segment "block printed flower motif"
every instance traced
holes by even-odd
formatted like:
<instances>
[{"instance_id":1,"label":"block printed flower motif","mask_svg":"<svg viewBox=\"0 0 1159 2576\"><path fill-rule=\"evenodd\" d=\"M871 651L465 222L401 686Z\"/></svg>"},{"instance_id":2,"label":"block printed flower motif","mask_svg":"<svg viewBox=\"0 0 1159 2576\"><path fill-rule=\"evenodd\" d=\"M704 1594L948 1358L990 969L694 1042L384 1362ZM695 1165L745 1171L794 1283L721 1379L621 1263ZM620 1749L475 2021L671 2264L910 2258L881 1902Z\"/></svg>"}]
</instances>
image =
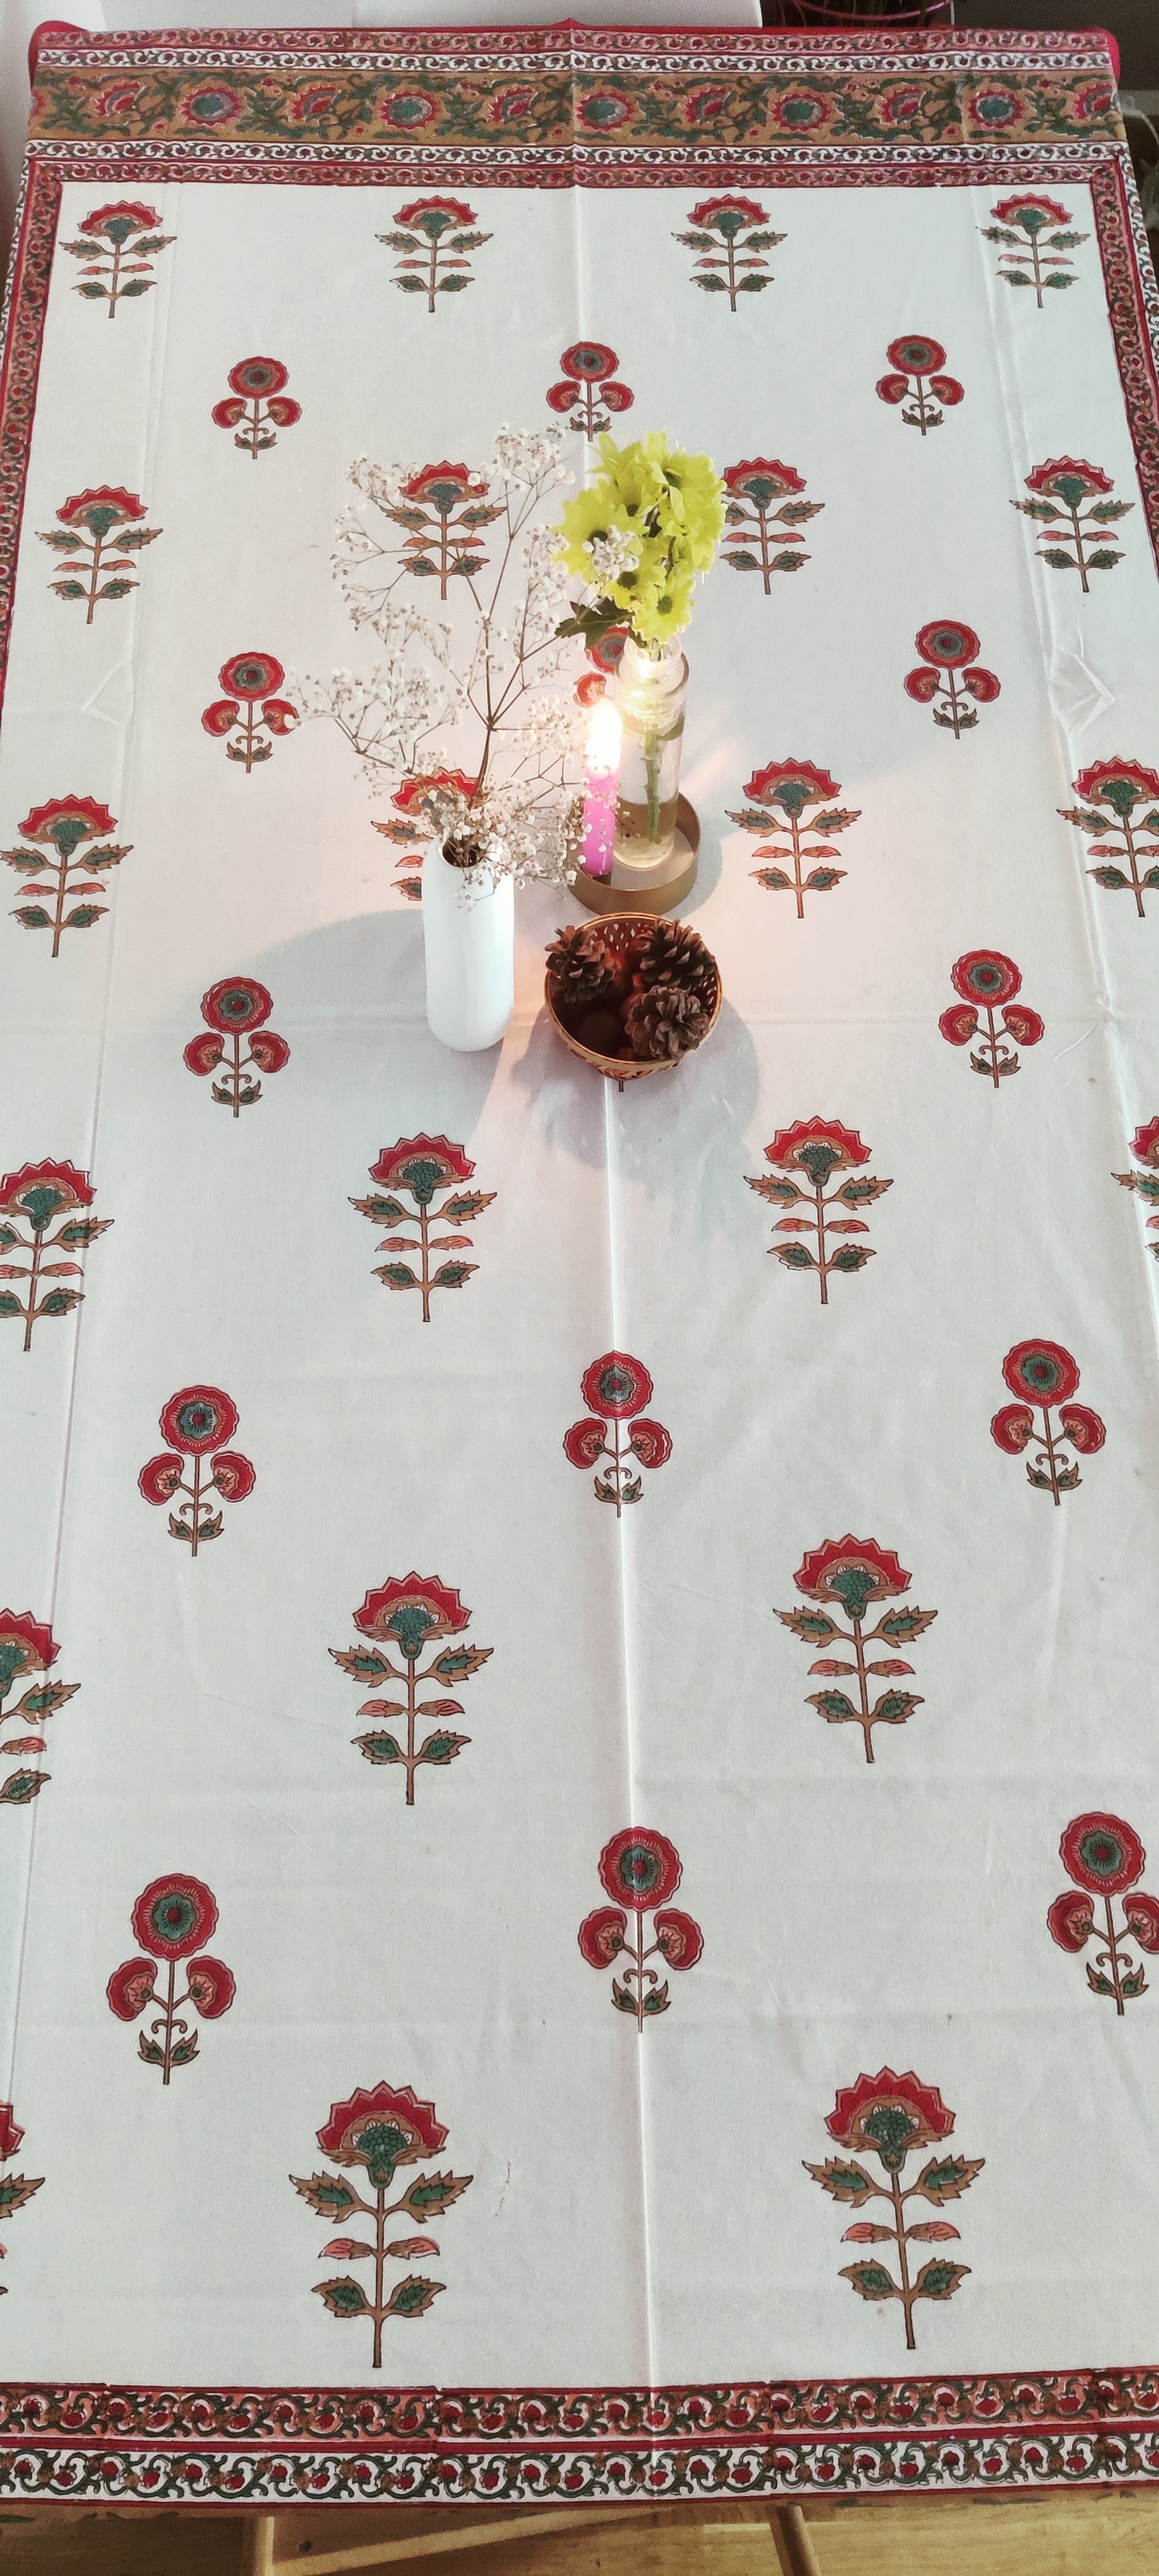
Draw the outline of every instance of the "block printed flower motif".
<instances>
[{"instance_id":1,"label":"block printed flower motif","mask_svg":"<svg viewBox=\"0 0 1159 2576\"><path fill-rule=\"evenodd\" d=\"M439 579L441 601L446 601L451 578L474 579L488 564L480 532L504 516L503 506L488 501L489 481L461 463L444 462L423 467L403 483L399 502L381 502L382 514L407 532L398 554L402 571L416 577Z\"/></svg>"},{"instance_id":2,"label":"block printed flower motif","mask_svg":"<svg viewBox=\"0 0 1159 2576\"><path fill-rule=\"evenodd\" d=\"M1143 1966L1132 1961L1124 1946L1129 1939L1147 1954L1159 1953L1159 1901L1136 1888L1147 1859L1140 1837L1122 1818L1096 1811L1071 1819L1060 1840L1060 1857L1074 1885L1053 1901L1047 1913L1048 1927L1057 1946L1075 1955L1094 1937L1104 1945L1086 1965L1087 1986L1094 1994L1114 1999L1118 2016L1122 2018L1126 2002L1148 1990ZM1123 1922L1116 1927L1112 1898L1123 1895ZM1103 1920L1096 1930L1095 1900L1102 1900Z\"/></svg>"},{"instance_id":3,"label":"block printed flower motif","mask_svg":"<svg viewBox=\"0 0 1159 2576\"><path fill-rule=\"evenodd\" d=\"M42 1755L47 1748L42 1730L48 1718L75 1696L80 1686L44 1679L60 1652L49 1625L35 1621L31 1613L0 1612L0 1729L21 1720L35 1732L19 1734L0 1743L0 1759L24 1761ZM0 1802L23 1806L37 1796L52 1776L38 1768L20 1768L7 1774L0 1784ZM3 1707L14 1684L29 1682L13 1707Z\"/></svg>"},{"instance_id":4,"label":"block printed flower motif","mask_svg":"<svg viewBox=\"0 0 1159 2576\"><path fill-rule=\"evenodd\" d=\"M1011 506L1043 525L1038 557L1054 569L1078 569L1083 593L1089 593L1088 572L1114 568L1123 558L1120 548L1097 543L1091 552L1091 541L1135 507L1133 503L1107 498L1114 490L1113 479L1086 461L1065 457L1046 461L1024 478L1032 499L1012 502Z\"/></svg>"},{"instance_id":5,"label":"block printed flower motif","mask_svg":"<svg viewBox=\"0 0 1159 2576\"><path fill-rule=\"evenodd\" d=\"M1054 1504L1059 1506L1063 1492L1073 1490L1082 1481L1076 1460L1067 1457L1065 1444L1082 1455L1094 1454L1105 1444L1106 1426L1090 1408L1071 1402L1080 1380L1080 1371L1071 1354L1057 1343L1038 1337L1016 1345L1006 1356L1001 1372L1017 1402L1002 1406L991 1422L992 1437L1005 1454L1018 1455L1032 1443L1035 1455L1025 1468L1030 1484L1051 1494ZM1052 1427L1051 1414L1058 1407L1058 1428ZM1036 1415L1041 1412L1042 1430L1037 1429Z\"/></svg>"},{"instance_id":6,"label":"block printed flower motif","mask_svg":"<svg viewBox=\"0 0 1159 2576\"><path fill-rule=\"evenodd\" d=\"M45 2178L28 2178L22 2175L0 2175L0 2219L6 2220L24 2206L42 2186ZM25 2133L16 2123L12 2103L0 2103L0 2164L7 2163L17 2153ZM0 2247L0 2258L8 2251L5 2247ZM6 2293L0 2284L0 2296Z\"/></svg>"},{"instance_id":7,"label":"block printed flower motif","mask_svg":"<svg viewBox=\"0 0 1159 2576\"><path fill-rule=\"evenodd\" d=\"M111 1226L113 1219L98 1219L88 1214L96 1194L87 1176L68 1162L47 1161L26 1165L0 1178L0 1255L17 1251L30 1256L27 1265L0 1259L0 1280L28 1280L27 1303L12 1289L0 1289L0 1319L24 1319L24 1350L29 1352L35 1322L43 1318L61 1318L83 1300L82 1289L55 1285L42 1298L39 1292L43 1280L81 1279L84 1270L76 1260L46 1260L47 1252L75 1253L84 1249Z\"/></svg>"},{"instance_id":8,"label":"block printed flower motif","mask_svg":"<svg viewBox=\"0 0 1159 2576\"><path fill-rule=\"evenodd\" d=\"M674 234L673 238L698 252L691 281L706 291L728 293L731 311L736 312L739 292L758 293L773 282L765 254L787 237L768 228L766 210L756 199L725 195L701 200L691 209L691 231Z\"/></svg>"},{"instance_id":9,"label":"block printed flower motif","mask_svg":"<svg viewBox=\"0 0 1159 2576\"><path fill-rule=\"evenodd\" d=\"M262 1096L258 1073L273 1075L283 1069L291 1054L286 1040L265 1026L273 1006L268 989L254 978L238 975L220 980L202 997L201 1012L208 1033L195 1036L183 1050L183 1061L193 1074L206 1077L220 1067L228 1042L231 1052L221 1078L212 1083L212 1099L230 1107L236 1120L242 1106L255 1104Z\"/></svg>"},{"instance_id":10,"label":"block printed flower motif","mask_svg":"<svg viewBox=\"0 0 1159 2576\"><path fill-rule=\"evenodd\" d=\"M494 1649L462 1644L440 1644L441 1640L460 1637L472 1618L457 1592L433 1576L425 1579L414 1572L368 1591L353 1623L370 1643L329 1652L342 1669L362 1685L389 1682L405 1685L405 1700L372 1697L357 1712L376 1721L371 1731L351 1739L371 1763L405 1767L407 1806L414 1805L417 1770L422 1766L446 1767L472 1739L447 1729L446 1721L465 1713L458 1700L442 1695L419 1701L418 1688L433 1684L439 1694L470 1679L490 1657ZM406 1745L380 1722L406 1717ZM440 1647L432 1662L420 1669L420 1660L433 1643ZM418 1720L437 1721L419 1742ZM401 1658L403 1669L390 1660L392 1653Z\"/></svg>"},{"instance_id":11,"label":"block printed flower motif","mask_svg":"<svg viewBox=\"0 0 1159 2576\"><path fill-rule=\"evenodd\" d=\"M73 290L88 300L106 300L109 321L114 320L118 301L139 298L156 283L151 267L152 259L176 239L160 231L160 218L154 209L142 202L125 200L102 205L80 221L80 239L61 244L63 249L86 264Z\"/></svg>"},{"instance_id":12,"label":"block printed flower motif","mask_svg":"<svg viewBox=\"0 0 1159 2576\"><path fill-rule=\"evenodd\" d=\"M101 877L129 854L132 846L105 842L101 836L116 830L116 820L106 806L89 797L65 796L33 808L18 828L24 840L38 845L4 850L0 857L24 877L38 881L25 884L13 917L27 928L52 930L51 957L56 958L65 929L89 927L109 909L105 903L94 904L90 898L108 892Z\"/></svg>"},{"instance_id":13,"label":"block printed flower motif","mask_svg":"<svg viewBox=\"0 0 1159 2576\"><path fill-rule=\"evenodd\" d=\"M796 545L791 532L816 516L825 505L794 498L806 489L805 480L793 468L775 460L758 457L724 469L723 479L728 496L725 517L735 551L726 551L723 558L734 570L761 572L765 596L771 595L771 577L774 572L794 572L811 558Z\"/></svg>"},{"instance_id":14,"label":"block printed flower motif","mask_svg":"<svg viewBox=\"0 0 1159 2576\"><path fill-rule=\"evenodd\" d=\"M671 1456L672 1440L666 1428L643 1412L653 1397L653 1381L647 1369L633 1356L613 1349L592 1363L581 1378L581 1393L590 1410L588 1416L575 1422L564 1435L563 1449L571 1465L582 1470L597 1469L600 1459L609 1462L605 1471L594 1476L593 1489L598 1500L614 1505L618 1520L624 1507L638 1502L644 1487L631 1462L650 1470L663 1466Z\"/></svg>"},{"instance_id":15,"label":"block printed flower motif","mask_svg":"<svg viewBox=\"0 0 1159 2576\"><path fill-rule=\"evenodd\" d=\"M493 235L474 229L478 218L466 202L450 197L435 196L413 200L399 210L393 231L377 236L378 241L400 253L394 280L402 292L427 295L428 312L435 313L439 294L462 291L473 282L468 255L489 241Z\"/></svg>"},{"instance_id":16,"label":"block printed flower motif","mask_svg":"<svg viewBox=\"0 0 1159 2576\"><path fill-rule=\"evenodd\" d=\"M918 426L922 436L944 423L945 409L955 406L963 400L964 389L959 381L945 373L946 351L940 343L924 334L909 334L892 341L886 352L890 372L878 381L876 388L879 399L900 409L904 424Z\"/></svg>"},{"instance_id":17,"label":"block printed flower motif","mask_svg":"<svg viewBox=\"0 0 1159 2576\"><path fill-rule=\"evenodd\" d=\"M619 1959L629 1963L612 1980L611 1999L616 2010L635 2016L638 2030L670 2007L669 1980L646 1962L658 1956L669 1969L683 1972L694 1968L703 1953L703 1934L692 1916L668 1904L681 1880L682 1866L677 1849L667 1837L646 1827L626 1827L612 1837L600 1854L599 1877L613 1903L599 1907L585 1918L577 1935L581 1954L591 1967L602 1971ZM644 1912L653 1911L652 1938L645 1947Z\"/></svg>"},{"instance_id":18,"label":"block printed flower motif","mask_svg":"<svg viewBox=\"0 0 1159 2576\"><path fill-rule=\"evenodd\" d=\"M1113 1175L1122 1187L1137 1193L1152 1210L1146 1219L1147 1229L1159 1229L1159 1115L1137 1129L1129 1147L1136 1160L1144 1167L1140 1172L1117 1173ZM1159 1259L1159 1242L1150 1242L1147 1247L1155 1257Z\"/></svg>"},{"instance_id":19,"label":"block printed flower motif","mask_svg":"<svg viewBox=\"0 0 1159 2576\"><path fill-rule=\"evenodd\" d=\"M1087 871L1105 891L1132 890L1139 919L1145 917L1144 892L1159 889L1159 771L1136 761L1117 757L1082 768L1072 785L1083 803L1075 809L1058 809L1061 816L1085 834L1098 836L1087 854L1100 863ZM1151 808L1136 819L1135 809L1142 802ZM1091 809L1101 806L1110 809L1105 815Z\"/></svg>"},{"instance_id":20,"label":"block printed flower motif","mask_svg":"<svg viewBox=\"0 0 1159 2576\"><path fill-rule=\"evenodd\" d=\"M120 599L139 585L133 571L132 554L158 539L161 529L141 527L146 505L126 488L101 486L70 496L55 514L62 525L56 530L39 532L40 540L73 560L75 571L87 575L83 581L70 575L53 581L49 586L61 600L86 601L86 625L92 624L97 602Z\"/></svg>"},{"instance_id":21,"label":"block printed flower motif","mask_svg":"<svg viewBox=\"0 0 1159 2576\"><path fill-rule=\"evenodd\" d=\"M1042 311L1044 289L1065 289L1075 282L1073 263L1066 254L1089 238L1088 234L1068 229L1072 221L1068 211L1059 201L1043 195L1025 192L1004 198L992 208L993 224L981 229L983 238L1001 245L996 273L1013 287L1035 287L1037 308Z\"/></svg>"},{"instance_id":22,"label":"block printed flower motif","mask_svg":"<svg viewBox=\"0 0 1159 2576\"><path fill-rule=\"evenodd\" d=\"M622 413L632 406L635 397L628 387L615 379L620 360L610 345L582 340L569 346L561 355L562 380L550 388L545 399L553 411L567 416L569 428L591 439L610 428L610 415Z\"/></svg>"},{"instance_id":23,"label":"block printed flower motif","mask_svg":"<svg viewBox=\"0 0 1159 2576\"><path fill-rule=\"evenodd\" d=\"M237 1989L233 1973L223 1962L202 1950L218 1926L218 1903L204 1882L183 1873L170 1873L147 1885L132 1909L131 1928L141 1954L122 1962L109 1978L106 1990L110 2010L122 2021L133 2022L153 2006L155 2014L139 2034L138 2053L144 2064L161 2068L163 2086L168 2087L173 2069L190 2064L199 2053L198 2032L182 2014L188 2005L204 2020L217 2020L231 2007ZM179 1961L185 1988L177 1992ZM157 1982L165 1970L164 1990Z\"/></svg>"},{"instance_id":24,"label":"block printed flower motif","mask_svg":"<svg viewBox=\"0 0 1159 2576\"><path fill-rule=\"evenodd\" d=\"M138 1487L145 1500L156 1507L171 1502L178 1492L188 1497L168 1519L169 1534L189 1545L191 1556L222 1533L223 1515L208 1498L213 1494L230 1503L246 1499L254 1488L257 1474L249 1458L227 1446L240 1425L237 1405L221 1389L197 1384L177 1391L162 1408L158 1423L168 1449L147 1461L139 1474ZM192 1461L192 1482L185 1479L187 1462Z\"/></svg>"},{"instance_id":25,"label":"block printed flower motif","mask_svg":"<svg viewBox=\"0 0 1159 2576\"><path fill-rule=\"evenodd\" d=\"M288 382L288 369L278 360L257 356L238 362L229 372L230 395L214 405L210 416L217 427L234 430L234 445L257 461L259 455L277 445L276 431L294 426L301 418L301 406L283 392Z\"/></svg>"},{"instance_id":26,"label":"block printed flower motif","mask_svg":"<svg viewBox=\"0 0 1159 2576\"><path fill-rule=\"evenodd\" d=\"M939 619L920 629L914 641L922 665L905 675L905 691L919 703L932 704L935 724L952 730L955 739L978 723L977 706L964 703L961 691L980 704L991 704L1000 693L1001 684L993 673L977 664L980 643L977 634L960 620Z\"/></svg>"},{"instance_id":27,"label":"block printed flower motif","mask_svg":"<svg viewBox=\"0 0 1159 2576\"><path fill-rule=\"evenodd\" d=\"M426 845L433 836L433 826L426 808L433 791L443 790L467 796L473 795L479 783L460 770L439 769L410 776L391 799L399 815L386 821L374 820L373 828L401 849L395 864L400 871L420 868ZM421 901L422 883L421 874L396 874L395 887L407 900Z\"/></svg>"},{"instance_id":28,"label":"block printed flower motif","mask_svg":"<svg viewBox=\"0 0 1159 2576\"><path fill-rule=\"evenodd\" d=\"M853 1723L862 1727L866 1763L874 1763L873 1729L879 1724L902 1725L923 1701L920 1695L890 1687L871 1705L869 1681L910 1677L915 1667L895 1655L867 1662L865 1647L911 1645L931 1626L938 1613L910 1605L885 1611L867 1631L865 1619L907 1590L912 1579L893 1552L872 1539L861 1541L848 1534L807 1553L794 1578L798 1590L819 1607L777 1612L782 1624L808 1645L827 1647L840 1643L853 1648L855 1663L825 1657L809 1666L810 1675L831 1679L857 1678L858 1705L842 1691L826 1688L807 1699L829 1724ZM842 1629L830 1613L835 1606L851 1623Z\"/></svg>"},{"instance_id":29,"label":"block printed flower motif","mask_svg":"<svg viewBox=\"0 0 1159 2576\"><path fill-rule=\"evenodd\" d=\"M418 1237L388 1233L377 1247L381 1252L418 1254L419 1270L394 1258L373 1272L391 1290L418 1289L422 1298L422 1321L430 1321L430 1297L435 1288L460 1289L479 1265L440 1257L472 1247L472 1237L458 1229L477 1219L498 1194L460 1188L474 1176L475 1166L462 1149L446 1137L421 1134L383 1149L369 1175L385 1189L366 1198L351 1198L350 1204L373 1222L393 1226L417 1223ZM402 1191L414 1201L414 1214L395 1193ZM432 1228L450 1225L452 1232L436 1235ZM450 1186L451 1192L436 1208L435 1199ZM439 1265L431 1270L432 1253Z\"/></svg>"},{"instance_id":30,"label":"block printed flower motif","mask_svg":"<svg viewBox=\"0 0 1159 2576\"><path fill-rule=\"evenodd\" d=\"M756 771L742 791L748 802L742 811L730 811L729 819L750 833L787 832L789 841L768 842L753 854L761 860L792 861L791 876L781 865L761 867L751 872L757 882L768 890L794 892L798 919L804 919L804 893L833 890L847 872L824 864L842 854L829 845L829 835L845 830L860 817L860 809L845 809L829 801L840 796L840 785L828 772L811 763L788 759L771 763ZM806 807L821 805L827 810L804 819Z\"/></svg>"},{"instance_id":31,"label":"block printed flower motif","mask_svg":"<svg viewBox=\"0 0 1159 2576\"><path fill-rule=\"evenodd\" d=\"M870 1151L856 1131L846 1129L837 1122L816 1116L777 1132L764 1154L775 1170L769 1175L744 1177L759 1196L783 1207L812 1206L812 1214L783 1217L774 1226L775 1235L814 1235L815 1250L799 1239L768 1247L786 1268L811 1271L818 1277L822 1304L827 1304L829 1275L856 1273L874 1255L872 1247L844 1240L836 1252L831 1249L833 1236L862 1236L869 1230L861 1218L849 1212L869 1205L893 1185L891 1180L861 1174L859 1167L870 1160ZM826 1196L826 1185L836 1171L849 1174ZM797 1171L804 1175L805 1188L791 1176Z\"/></svg>"},{"instance_id":32,"label":"block printed flower motif","mask_svg":"<svg viewBox=\"0 0 1159 2576\"><path fill-rule=\"evenodd\" d=\"M951 971L951 980L961 1001L941 1014L938 1025L943 1038L956 1047L968 1046L978 1036L978 1048L968 1059L975 1072L990 1077L996 1090L1003 1078L1020 1070L1020 1058L1004 1041L1013 1040L1014 1047L1038 1045L1045 1032L1041 1015L1015 1000L1021 988L1021 974L1014 962L1000 952L978 951L959 957ZM994 1013L1002 1010L1002 1033L998 1031Z\"/></svg>"},{"instance_id":33,"label":"block printed flower motif","mask_svg":"<svg viewBox=\"0 0 1159 2576\"><path fill-rule=\"evenodd\" d=\"M308 2178L290 2177L295 2190L330 2224L362 2216L374 2222L374 2241L339 2236L323 2247L323 2255L345 2262L373 2260L375 2293L369 2299L354 2276L345 2275L314 2286L331 2314L342 2320L366 2316L374 2323L372 2368L382 2369L382 2330L387 2319L414 2320L423 2315L446 2284L410 2272L386 2293L386 2262L410 2263L438 2253L438 2242L423 2232L387 2242L387 2221L394 2217L424 2229L442 2218L474 2179L446 2172L419 2175L393 2202L386 2199L399 2169L435 2157L445 2144L449 2129L437 2119L434 2103L418 2099L411 2087L395 2088L382 2081L370 2089L359 2088L345 2101L334 2104L316 2138L326 2157L347 2172L361 2165L374 2198L368 2199L341 2174L317 2173Z\"/></svg>"},{"instance_id":34,"label":"block printed flower motif","mask_svg":"<svg viewBox=\"0 0 1159 2576\"><path fill-rule=\"evenodd\" d=\"M944 2301L955 2293L971 2267L937 2255L923 2262L915 2275L911 2273L909 2247L959 2240L960 2230L942 2218L910 2224L908 2205L918 2198L940 2209L963 2194L983 2168L985 2159L968 2159L943 2149L956 2121L936 2088L922 2084L912 2071L897 2075L887 2066L875 2076L860 2074L854 2085L839 2092L825 2126L844 2154L816 2166L806 2162L805 2169L835 2200L860 2211L872 2197L891 2203L892 2226L859 2221L845 2231L843 2243L896 2246L900 2273L900 2284L876 2255L841 2269L857 2294L868 2302L899 2300L904 2308L906 2349L915 2350L913 2310L919 2299ZM911 2185L902 2190L901 2177L909 2153L926 2145L936 2150ZM887 2176L886 2187L876 2183L859 2158L873 2154Z\"/></svg>"},{"instance_id":35,"label":"block printed flower motif","mask_svg":"<svg viewBox=\"0 0 1159 2576\"><path fill-rule=\"evenodd\" d=\"M292 702L277 695L285 678L284 668L273 655L261 652L242 652L231 657L221 668L218 683L227 694L204 710L201 718L203 729L216 738L225 738L227 758L243 763L247 777L256 764L272 757L274 736L287 736L299 717ZM255 712L260 703L261 716Z\"/></svg>"}]
</instances>

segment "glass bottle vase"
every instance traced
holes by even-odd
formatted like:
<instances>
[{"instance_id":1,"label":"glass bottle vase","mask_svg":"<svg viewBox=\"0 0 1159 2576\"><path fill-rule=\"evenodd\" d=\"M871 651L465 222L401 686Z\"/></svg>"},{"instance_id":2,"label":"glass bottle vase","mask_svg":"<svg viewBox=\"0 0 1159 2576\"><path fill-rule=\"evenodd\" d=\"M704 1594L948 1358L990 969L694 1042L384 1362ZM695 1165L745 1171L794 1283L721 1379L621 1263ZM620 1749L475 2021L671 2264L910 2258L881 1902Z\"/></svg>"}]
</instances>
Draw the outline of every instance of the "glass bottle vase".
<instances>
[{"instance_id":1,"label":"glass bottle vase","mask_svg":"<svg viewBox=\"0 0 1159 2576\"><path fill-rule=\"evenodd\" d=\"M615 863L618 882L626 869L639 870L642 881L658 877L675 847L688 666L677 642L653 656L629 637L624 646L615 681L615 702L623 727L619 794L616 812Z\"/></svg>"}]
</instances>

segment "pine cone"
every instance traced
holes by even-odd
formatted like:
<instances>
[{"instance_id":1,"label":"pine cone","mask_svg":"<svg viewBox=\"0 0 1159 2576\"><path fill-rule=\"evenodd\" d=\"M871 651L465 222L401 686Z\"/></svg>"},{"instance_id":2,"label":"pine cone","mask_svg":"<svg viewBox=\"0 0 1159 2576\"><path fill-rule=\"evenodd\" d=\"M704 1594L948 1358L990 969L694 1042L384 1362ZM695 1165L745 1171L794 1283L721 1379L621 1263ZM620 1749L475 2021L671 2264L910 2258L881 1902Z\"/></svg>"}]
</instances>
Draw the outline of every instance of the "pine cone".
<instances>
[{"instance_id":1,"label":"pine cone","mask_svg":"<svg viewBox=\"0 0 1159 2576\"><path fill-rule=\"evenodd\" d=\"M675 1059L698 1045L708 1030L708 1014L695 994L670 985L635 995L625 1014L625 1029L637 1058Z\"/></svg>"},{"instance_id":2,"label":"pine cone","mask_svg":"<svg viewBox=\"0 0 1159 2576\"><path fill-rule=\"evenodd\" d=\"M560 929L548 953L548 965L553 1001L567 1009L584 1010L609 999L615 982L614 971L594 925L580 924Z\"/></svg>"},{"instance_id":3,"label":"pine cone","mask_svg":"<svg viewBox=\"0 0 1159 2576\"><path fill-rule=\"evenodd\" d=\"M715 965L710 953L697 932L680 922L660 919L644 938L634 960L639 989L646 992L658 988L675 988L695 995L706 1007L710 1007L715 987Z\"/></svg>"}]
</instances>

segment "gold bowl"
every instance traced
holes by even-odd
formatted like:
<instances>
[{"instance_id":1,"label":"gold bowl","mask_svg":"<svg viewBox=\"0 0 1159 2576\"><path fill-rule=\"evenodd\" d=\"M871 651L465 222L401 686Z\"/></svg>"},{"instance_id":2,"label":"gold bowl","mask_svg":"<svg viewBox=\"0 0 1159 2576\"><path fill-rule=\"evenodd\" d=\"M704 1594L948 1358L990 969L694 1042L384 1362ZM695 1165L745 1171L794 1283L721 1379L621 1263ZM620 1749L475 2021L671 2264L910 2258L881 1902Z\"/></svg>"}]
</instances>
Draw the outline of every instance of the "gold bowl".
<instances>
[{"instance_id":1,"label":"gold bowl","mask_svg":"<svg viewBox=\"0 0 1159 2576\"><path fill-rule=\"evenodd\" d=\"M550 973L545 978L545 1001L550 1022L564 1045L572 1054L607 1079L615 1079L621 1092L626 1082L664 1071L675 1071L686 1056L630 1059L604 1055L584 1045L562 1022L554 1004ZM619 961L643 932L651 928L654 916L639 912L602 916L598 923L601 940ZM700 1045L704 1044L719 1018L723 996L719 967L714 957L715 996ZM692 1055L698 1048L685 1051Z\"/></svg>"}]
</instances>

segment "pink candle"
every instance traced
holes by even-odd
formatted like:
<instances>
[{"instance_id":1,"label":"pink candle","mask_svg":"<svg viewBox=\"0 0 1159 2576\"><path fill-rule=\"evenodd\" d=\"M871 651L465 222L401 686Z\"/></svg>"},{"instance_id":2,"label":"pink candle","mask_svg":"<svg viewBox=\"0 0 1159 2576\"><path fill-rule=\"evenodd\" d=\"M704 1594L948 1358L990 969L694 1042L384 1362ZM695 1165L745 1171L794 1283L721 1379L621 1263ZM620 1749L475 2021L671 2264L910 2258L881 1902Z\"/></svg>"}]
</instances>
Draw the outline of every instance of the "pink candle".
<instances>
[{"instance_id":1,"label":"pink candle","mask_svg":"<svg viewBox=\"0 0 1159 2576\"><path fill-rule=\"evenodd\" d=\"M616 808L620 770L622 725L617 711L611 701L603 697L594 708L585 754L584 776L583 865L588 874L605 879L612 875L614 852Z\"/></svg>"}]
</instances>

